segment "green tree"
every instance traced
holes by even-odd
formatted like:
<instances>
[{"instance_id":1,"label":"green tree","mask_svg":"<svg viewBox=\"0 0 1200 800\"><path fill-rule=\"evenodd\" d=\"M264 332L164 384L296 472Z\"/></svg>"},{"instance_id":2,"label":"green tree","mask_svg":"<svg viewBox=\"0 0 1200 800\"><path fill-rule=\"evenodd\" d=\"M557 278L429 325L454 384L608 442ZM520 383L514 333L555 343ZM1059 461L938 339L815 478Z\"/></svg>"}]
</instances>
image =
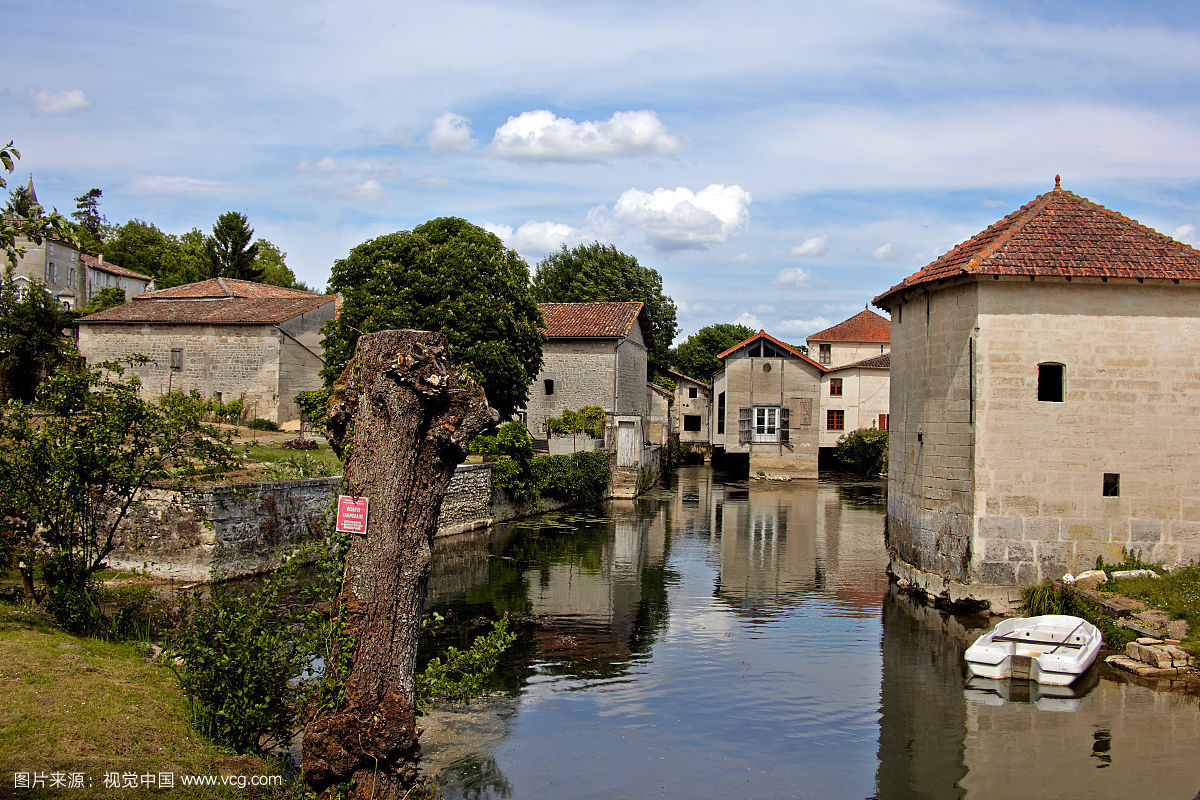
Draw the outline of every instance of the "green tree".
<instances>
[{"instance_id":1,"label":"green tree","mask_svg":"<svg viewBox=\"0 0 1200 800\"><path fill-rule=\"evenodd\" d=\"M757 333L746 325L723 323L704 327L683 341L671 354L675 370L691 377L704 381L710 381L713 373L721 368L721 362L715 356Z\"/></svg>"},{"instance_id":2,"label":"green tree","mask_svg":"<svg viewBox=\"0 0 1200 800\"><path fill-rule=\"evenodd\" d=\"M507 418L526 401L529 386L541 366L541 318L529 287L528 267L518 254L504 247L496 236L460 218L437 218L410 230L385 235L356 246L347 257L335 262L327 291L344 294L340 316L326 325L324 342L326 365L322 373L328 385L332 385L351 358L360 333L405 328L444 332L449 342L451 359L481 381L491 406Z\"/></svg>"},{"instance_id":3,"label":"green tree","mask_svg":"<svg viewBox=\"0 0 1200 800\"><path fill-rule=\"evenodd\" d=\"M116 265L153 277L158 288L166 288L209 278L207 255L204 245L205 237L203 232L194 229L180 237L165 233L152 223L134 219L115 229L112 235L105 243L103 250L106 260Z\"/></svg>"},{"instance_id":4,"label":"green tree","mask_svg":"<svg viewBox=\"0 0 1200 800\"><path fill-rule=\"evenodd\" d=\"M286 263L287 254L279 249L276 245L265 239L260 238L255 241L257 252L254 265L261 274L261 282L269 285L311 291L310 287L298 280Z\"/></svg>"},{"instance_id":5,"label":"green tree","mask_svg":"<svg viewBox=\"0 0 1200 800\"><path fill-rule=\"evenodd\" d=\"M107 222L99 211L99 203L103 192L98 188L93 188L75 198L76 209L71 215L75 222L75 232L81 248L87 252L97 253L101 252L107 226Z\"/></svg>"},{"instance_id":6,"label":"green tree","mask_svg":"<svg viewBox=\"0 0 1200 800\"><path fill-rule=\"evenodd\" d=\"M82 311L83 315L93 314L105 309L121 305L126 302L126 294L124 289L118 286L102 288L92 296Z\"/></svg>"},{"instance_id":7,"label":"green tree","mask_svg":"<svg viewBox=\"0 0 1200 800\"><path fill-rule=\"evenodd\" d=\"M253 281L262 281L264 271L255 263L259 250L259 243L253 243L253 229L249 227L247 216L238 212L230 211L219 216L206 243L210 269L210 277L223 277Z\"/></svg>"},{"instance_id":8,"label":"green tree","mask_svg":"<svg viewBox=\"0 0 1200 800\"><path fill-rule=\"evenodd\" d=\"M40 244L44 238L49 237L64 240L70 239L65 220L56 212L47 215L34 199L27 186L15 191L5 212L0 215L0 248L7 258L10 266L15 268L25 249L17 242L20 238ZM6 174L13 172L20 154L11 141L0 148L0 190L7 188Z\"/></svg>"},{"instance_id":9,"label":"green tree","mask_svg":"<svg viewBox=\"0 0 1200 800\"><path fill-rule=\"evenodd\" d=\"M77 357L72 339L63 335L62 331L72 325L72 316L40 286L32 285L19 298L13 280L12 269L10 265L6 270L0 293L0 370L5 372L18 400L32 401L41 373L48 373Z\"/></svg>"},{"instance_id":10,"label":"green tree","mask_svg":"<svg viewBox=\"0 0 1200 800\"><path fill-rule=\"evenodd\" d=\"M887 430L869 429L860 429L841 436L836 445L833 455L834 461L843 470L866 476L878 475L886 468L889 437Z\"/></svg>"},{"instance_id":11,"label":"green tree","mask_svg":"<svg viewBox=\"0 0 1200 800\"><path fill-rule=\"evenodd\" d=\"M663 293L661 277L657 271L639 264L636 258L618 250L613 246L594 242L568 249L564 244L560 250L545 257L537 266L533 284L535 297L540 302L593 302L642 301L653 342L649 343L649 363L651 367L669 367L669 349L677 331L675 303Z\"/></svg>"},{"instance_id":12,"label":"green tree","mask_svg":"<svg viewBox=\"0 0 1200 800\"><path fill-rule=\"evenodd\" d=\"M189 397L177 394L149 404L138 396L139 380L125 371L132 360L58 371L45 380L37 392L36 404L13 402L0 406L0 440L7 444L0 452L0 492L9 519L26 552L37 551L53 569L46 573L51 598L59 602L52 610L67 616L68 627L78 627L78 599L89 597L93 577L113 548L116 532L139 492L152 486L178 486L197 473L223 469L233 464L229 435L200 422L200 406Z\"/></svg>"}]
</instances>

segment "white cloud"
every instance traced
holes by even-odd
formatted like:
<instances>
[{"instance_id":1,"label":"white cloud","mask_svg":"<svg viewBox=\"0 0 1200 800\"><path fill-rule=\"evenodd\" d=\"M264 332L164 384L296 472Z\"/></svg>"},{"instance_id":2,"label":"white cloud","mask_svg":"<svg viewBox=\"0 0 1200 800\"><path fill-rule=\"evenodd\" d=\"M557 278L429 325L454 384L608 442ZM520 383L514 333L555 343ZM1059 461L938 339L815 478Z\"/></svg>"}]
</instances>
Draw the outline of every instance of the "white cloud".
<instances>
[{"instance_id":1,"label":"white cloud","mask_svg":"<svg viewBox=\"0 0 1200 800\"><path fill-rule=\"evenodd\" d=\"M760 319L750 312L743 312L738 318L734 320L734 323L746 326L756 330L761 330L763 327Z\"/></svg>"},{"instance_id":2,"label":"white cloud","mask_svg":"<svg viewBox=\"0 0 1200 800\"><path fill-rule=\"evenodd\" d=\"M779 323L778 328L781 332L810 334L820 331L832 326L833 322L821 316L818 316L811 319L800 319L784 320Z\"/></svg>"},{"instance_id":3,"label":"white cloud","mask_svg":"<svg viewBox=\"0 0 1200 800\"><path fill-rule=\"evenodd\" d=\"M342 175L383 178L400 176L401 169L397 161L375 164L364 161L338 161L328 155L314 162L310 159L301 159L297 164L298 170L329 176Z\"/></svg>"},{"instance_id":4,"label":"white cloud","mask_svg":"<svg viewBox=\"0 0 1200 800\"><path fill-rule=\"evenodd\" d=\"M755 313L764 314L773 314L776 312L776 308L772 305L768 304L760 304L752 309Z\"/></svg>"},{"instance_id":5,"label":"white cloud","mask_svg":"<svg viewBox=\"0 0 1200 800\"><path fill-rule=\"evenodd\" d=\"M801 244L792 248L791 255L802 257L818 257L826 254L828 238L827 234L807 239Z\"/></svg>"},{"instance_id":6,"label":"white cloud","mask_svg":"<svg viewBox=\"0 0 1200 800\"><path fill-rule=\"evenodd\" d=\"M376 202L383 198L383 191L379 182L373 179L369 179L355 187L355 195L357 199L369 202Z\"/></svg>"},{"instance_id":7,"label":"white cloud","mask_svg":"<svg viewBox=\"0 0 1200 800\"><path fill-rule=\"evenodd\" d=\"M1195 225L1189 223L1178 226L1171 234L1171 238L1181 242L1191 244L1196 242L1196 234L1197 230Z\"/></svg>"},{"instance_id":8,"label":"white cloud","mask_svg":"<svg viewBox=\"0 0 1200 800\"><path fill-rule=\"evenodd\" d=\"M745 231L749 223L751 194L737 185L712 184L697 193L683 186L675 189L657 188L651 193L632 188L622 193L612 208L594 208L588 220L602 231L636 231L642 233L649 244L659 250L699 249L722 242Z\"/></svg>"},{"instance_id":9,"label":"white cloud","mask_svg":"<svg viewBox=\"0 0 1200 800\"><path fill-rule=\"evenodd\" d=\"M229 187L228 182L180 176L140 175L134 177L123 186L120 191L129 194L166 194L189 195L210 195L222 193Z\"/></svg>"},{"instance_id":10,"label":"white cloud","mask_svg":"<svg viewBox=\"0 0 1200 800\"><path fill-rule=\"evenodd\" d=\"M755 257L745 253L734 256L731 260L735 263L747 263L759 260Z\"/></svg>"},{"instance_id":11,"label":"white cloud","mask_svg":"<svg viewBox=\"0 0 1200 800\"><path fill-rule=\"evenodd\" d=\"M609 120L577 122L569 118L559 118L549 110L533 110L510 118L496 130L491 146L494 153L503 158L526 160L595 161L615 157L649 154L670 154L678 151L681 146L680 140L669 133L654 111L616 111Z\"/></svg>"},{"instance_id":12,"label":"white cloud","mask_svg":"<svg viewBox=\"0 0 1200 800\"><path fill-rule=\"evenodd\" d=\"M486 222L483 227L499 236L508 247L524 255L528 254L540 257L557 249L563 244L576 245L584 239L580 232L566 224L547 221L530 221L515 229L507 225Z\"/></svg>"},{"instance_id":13,"label":"white cloud","mask_svg":"<svg viewBox=\"0 0 1200 800\"><path fill-rule=\"evenodd\" d=\"M794 288L802 288L808 285L811 276L808 272L800 268L785 268L779 272L774 281L776 285Z\"/></svg>"},{"instance_id":14,"label":"white cloud","mask_svg":"<svg viewBox=\"0 0 1200 800\"><path fill-rule=\"evenodd\" d=\"M890 258L895 254L896 249L891 242L885 242L885 243L875 248L871 253L872 257L882 260Z\"/></svg>"},{"instance_id":15,"label":"white cloud","mask_svg":"<svg viewBox=\"0 0 1200 800\"><path fill-rule=\"evenodd\" d=\"M82 90L78 89L72 89L57 91L48 91L28 89L26 93L26 101L36 112L44 114L61 114L88 108L90 104Z\"/></svg>"},{"instance_id":16,"label":"white cloud","mask_svg":"<svg viewBox=\"0 0 1200 800\"><path fill-rule=\"evenodd\" d=\"M445 112L436 119L427 138L428 147L432 152L440 154L454 154L466 152L477 146L478 142L471 136L470 119L462 115L451 112Z\"/></svg>"},{"instance_id":17,"label":"white cloud","mask_svg":"<svg viewBox=\"0 0 1200 800\"><path fill-rule=\"evenodd\" d=\"M692 317L710 314L712 313L712 308L703 302L690 303L677 299L676 304L677 311L680 317Z\"/></svg>"}]
</instances>

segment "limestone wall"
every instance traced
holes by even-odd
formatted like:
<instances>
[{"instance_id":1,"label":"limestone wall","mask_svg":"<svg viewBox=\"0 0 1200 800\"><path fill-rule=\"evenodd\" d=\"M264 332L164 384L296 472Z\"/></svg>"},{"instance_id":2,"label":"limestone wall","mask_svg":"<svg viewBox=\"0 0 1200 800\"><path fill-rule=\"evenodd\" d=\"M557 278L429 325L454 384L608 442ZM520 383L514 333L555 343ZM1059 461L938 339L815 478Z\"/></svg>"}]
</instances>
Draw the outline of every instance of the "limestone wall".
<instances>
[{"instance_id":1,"label":"limestone wall","mask_svg":"<svg viewBox=\"0 0 1200 800\"><path fill-rule=\"evenodd\" d=\"M549 418L560 416L564 410L578 410L586 406L597 405L611 413L617 388L614 378L614 340L571 340L553 339L543 347L543 368L530 388L526 409L526 422L532 436L545 439L546 433L545 421ZM553 381L553 394L546 394L546 380ZM645 393L645 379L643 375L641 392Z\"/></svg>"},{"instance_id":2,"label":"limestone wall","mask_svg":"<svg viewBox=\"0 0 1200 800\"><path fill-rule=\"evenodd\" d=\"M1200 286L1125 282L1047 281L986 281L980 289L975 507L978 520L972 570L974 579L989 583L1027 583L1093 567L1099 555L1110 563L1121 559L1123 549L1140 551L1147 560L1171 563L1200 560L1200 463L1195 455L1200 436ZM1063 402L1038 401L1038 364L1064 364L1066 394ZM1119 496L1103 496L1103 474L1119 474Z\"/></svg>"},{"instance_id":3,"label":"limestone wall","mask_svg":"<svg viewBox=\"0 0 1200 800\"><path fill-rule=\"evenodd\" d=\"M890 421L887 544L899 558L922 571L964 582L970 579L973 520L971 366L976 303L976 284L968 284L910 297L907 303L891 309Z\"/></svg>"},{"instance_id":4,"label":"limestone wall","mask_svg":"<svg viewBox=\"0 0 1200 800\"><path fill-rule=\"evenodd\" d=\"M616 404L612 412L622 415L647 415L649 411L649 399L647 387L647 351L644 346L629 339L621 341L616 349L618 374Z\"/></svg>"},{"instance_id":5,"label":"limestone wall","mask_svg":"<svg viewBox=\"0 0 1200 800\"><path fill-rule=\"evenodd\" d=\"M841 436L853 430L879 428L879 414L889 414L890 390L889 370L884 369L855 368L842 370L823 375L821 381L820 447L834 447ZM830 409L844 410L844 430L829 430L826 412ZM842 379L842 396L831 395L829 382L834 378Z\"/></svg>"}]
</instances>

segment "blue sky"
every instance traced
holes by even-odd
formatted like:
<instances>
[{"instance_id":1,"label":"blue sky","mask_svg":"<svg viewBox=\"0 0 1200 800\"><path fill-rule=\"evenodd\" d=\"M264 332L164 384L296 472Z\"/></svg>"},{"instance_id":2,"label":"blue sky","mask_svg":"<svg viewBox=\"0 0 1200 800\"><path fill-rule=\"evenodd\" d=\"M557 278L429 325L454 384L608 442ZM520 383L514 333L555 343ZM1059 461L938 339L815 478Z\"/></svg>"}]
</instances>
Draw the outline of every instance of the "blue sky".
<instances>
[{"instance_id":1,"label":"blue sky","mask_svg":"<svg viewBox=\"0 0 1200 800\"><path fill-rule=\"evenodd\" d=\"M681 337L709 323L740 321L794 342L861 309L868 300L963 239L1051 187L1058 172L1065 187L1195 245L1200 239L1200 27L1192 4L913 2L581 3L545 2L63 2L47 0L7 6L0 62L0 139L14 139L23 156L14 179L33 174L42 202L69 213L75 196L95 185L103 190L102 212L113 222L141 217L171 232L210 228L218 213L245 212L256 232L282 247L299 278L323 288L333 262L364 240L444 215L460 216L497 232L533 266L561 242L609 241L658 271L680 310Z\"/></svg>"}]
</instances>

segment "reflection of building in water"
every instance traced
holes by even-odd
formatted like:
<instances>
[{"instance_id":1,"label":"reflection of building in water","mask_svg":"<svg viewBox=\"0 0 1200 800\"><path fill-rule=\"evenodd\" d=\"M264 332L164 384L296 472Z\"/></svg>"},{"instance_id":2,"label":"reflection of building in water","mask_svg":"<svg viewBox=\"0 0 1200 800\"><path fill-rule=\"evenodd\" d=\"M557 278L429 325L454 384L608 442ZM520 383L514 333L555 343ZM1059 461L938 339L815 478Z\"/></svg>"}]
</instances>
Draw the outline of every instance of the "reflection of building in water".
<instances>
[{"instance_id":1,"label":"reflection of building in water","mask_svg":"<svg viewBox=\"0 0 1200 800\"><path fill-rule=\"evenodd\" d=\"M837 601L864 614L875 614L888 583L881 568L886 561L878 512L846 502L841 484L823 481L818 483L792 482L786 484L750 482L748 486L712 484L709 526L713 550L719 561L718 595L739 609L760 610L769 606L797 601L815 590L834 595Z\"/></svg>"}]
</instances>

